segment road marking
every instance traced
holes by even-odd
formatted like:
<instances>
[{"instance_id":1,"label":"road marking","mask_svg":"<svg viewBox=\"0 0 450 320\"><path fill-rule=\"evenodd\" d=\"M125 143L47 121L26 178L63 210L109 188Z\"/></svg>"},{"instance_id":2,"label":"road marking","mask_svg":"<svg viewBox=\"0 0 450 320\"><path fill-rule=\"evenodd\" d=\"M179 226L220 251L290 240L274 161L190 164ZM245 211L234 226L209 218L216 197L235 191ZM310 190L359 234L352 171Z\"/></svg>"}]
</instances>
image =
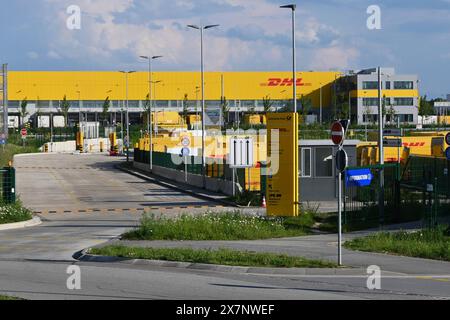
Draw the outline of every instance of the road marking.
<instances>
[{"instance_id":1,"label":"road marking","mask_svg":"<svg viewBox=\"0 0 450 320\"><path fill-rule=\"evenodd\" d=\"M184 206L152 207L126 208L109 208L97 209L99 208L91 209L89 208L69 210L65 209L50 210L46 210L34 211L33 213L37 215L64 214L81 214L104 213L144 213L147 211L165 210L192 209L200 209L223 208L227 208L222 205L215 205L193 206L188 206L182 205Z\"/></svg>"}]
</instances>

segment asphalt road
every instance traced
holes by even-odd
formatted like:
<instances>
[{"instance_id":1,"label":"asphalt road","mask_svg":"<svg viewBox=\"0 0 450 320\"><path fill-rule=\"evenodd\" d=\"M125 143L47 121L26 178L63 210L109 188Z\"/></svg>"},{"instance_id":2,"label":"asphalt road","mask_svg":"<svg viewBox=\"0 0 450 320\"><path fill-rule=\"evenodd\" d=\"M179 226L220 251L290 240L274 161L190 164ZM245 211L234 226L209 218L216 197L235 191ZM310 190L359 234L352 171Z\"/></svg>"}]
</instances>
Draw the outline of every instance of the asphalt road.
<instances>
[{"instance_id":1,"label":"asphalt road","mask_svg":"<svg viewBox=\"0 0 450 320\"><path fill-rule=\"evenodd\" d=\"M382 281L382 290L373 291L366 288L367 279L363 272L347 276L323 275L310 276L294 275L271 275L129 265L117 263L81 263L73 259L73 254L80 250L114 239L126 230L135 226L145 210L152 207L155 212L166 215L175 215L181 212L204 211L200 208L180 208L187 206L213 206L213 203L147 182L114 169L114 165L123 160L113 160L106 156L41 155L16 158L15 164L17 171L17 189L25 205L40 213L45 223L38 227L0 232L0 293L31 299L224 299L236 300L257 299L265 300L292 299L329 299L446 299L450 297L450 284L447 279L432 279L398 273L386 273ZM81 290L69 290L66 285L68 277L67 268L75 264L81 268Z\"/></svg>"}]
</instances>

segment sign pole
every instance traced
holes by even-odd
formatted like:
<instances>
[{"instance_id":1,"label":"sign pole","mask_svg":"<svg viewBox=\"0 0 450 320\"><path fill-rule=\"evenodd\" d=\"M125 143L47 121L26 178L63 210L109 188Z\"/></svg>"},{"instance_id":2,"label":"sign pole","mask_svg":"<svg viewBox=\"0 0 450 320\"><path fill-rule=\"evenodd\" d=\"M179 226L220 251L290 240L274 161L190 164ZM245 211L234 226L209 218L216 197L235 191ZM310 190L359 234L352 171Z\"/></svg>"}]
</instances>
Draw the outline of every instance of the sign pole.
<instances>
[{"instance_id":1,"label":"sign pole","mask_svg":"<svg viewBox=\"0 0 450 320\"><path fill-rule=\"evenodd\" d=\"M338 265L342 267L342 175L341 171L339 171L338 178L338 190L339 188L338 195Z\"/></svg>"}]
</instances>

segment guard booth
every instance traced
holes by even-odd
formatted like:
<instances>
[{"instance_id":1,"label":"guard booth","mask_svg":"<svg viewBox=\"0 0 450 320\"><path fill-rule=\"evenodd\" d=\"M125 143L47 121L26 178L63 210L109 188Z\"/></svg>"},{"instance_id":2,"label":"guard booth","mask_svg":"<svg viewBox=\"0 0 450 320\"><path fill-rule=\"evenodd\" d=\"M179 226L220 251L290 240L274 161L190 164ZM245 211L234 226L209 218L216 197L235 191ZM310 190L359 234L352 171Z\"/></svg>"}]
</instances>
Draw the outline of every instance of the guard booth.
<instances>
[{"instance_id":1,"label":"guard booth","mask_svg":"<svg viewBox=\"0 0 450 320\"><path fill-rule=\"evenodd\" d=\"M6 167L8 168L0 168L0 177L1 175L0 184L0 192L1 198L0 202L2 202L6 204L12 204L16 202L15 181L15 168L11 167Z\"/></svg>"},{"instance_id":2,"label":"guard booth","mask_svg":"<svg viewBox=\"0 0 450 320\"><path fill-rule=\"evenodd\" d=\"M324 140L301 140L299 148L300 196L300 201L304 203L309 202L336 201L338 197L338 186L336 178L338 174L336 169L335 156L338 150L338 146L334 145L332 141ZM349 166L357 166L357 147L360 142L359 140L348 140L344 142L344 149L347 153L349 158Z\"/></svg>"}]
</instances>

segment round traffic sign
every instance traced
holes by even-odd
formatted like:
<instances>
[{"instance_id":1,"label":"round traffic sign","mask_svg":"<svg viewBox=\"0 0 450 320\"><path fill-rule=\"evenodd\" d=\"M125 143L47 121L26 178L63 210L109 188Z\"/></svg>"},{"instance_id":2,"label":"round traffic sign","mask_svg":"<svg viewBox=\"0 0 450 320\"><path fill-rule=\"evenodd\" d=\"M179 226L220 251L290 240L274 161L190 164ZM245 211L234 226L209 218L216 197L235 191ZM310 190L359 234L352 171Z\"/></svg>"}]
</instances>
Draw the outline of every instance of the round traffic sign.
<instances>
[{"instance_id":1,"label":"round traffic sign","mask_svg":"<svg viewBox=\"0 0 450 320\"><path fill-rule=\"evenodd\" d=\"M449 145L450 145L450 134L449 132L446 136L445 141L446 139L446 144Z\"/></svg>"},{"instance_id":2,"label":"round traffic sign","mask_svg":"<svg viewBox=\"0 0 450 320\"><path fill-rule=\"evenodd\" d=\"M448 148L447 149L445 153L448 160L450 161L450 147Z\"/></svg>"},{"instance_id":3,"label":"round traffic sign","mask_svg":"<svg viewBox=\"0 0 450 320\"><path fill-rule=\"evenodd\" d=\"M27 131L26 127L25 129L24 127L21 131L21 135L24 137L26 137L28 132Z\"/></svg>"},{"instance_id":4,"label":"round traffic sign","mask_svg":"<svg viewBox=\"0 0 450 320\"><path fill-rule=\"evenodd\" d=\"M331 130L332 140L335 145L340 145L343 143L344 139L344 134L345 134L343 125L339 122L335 122L333 125Z\"/></svg>"},{"instance_id":5,"label":"round traffic sign","mask_svg":"<svg viewBox=\"0 0 450 320\"><path fill-rule=\"evenodd\" d=\"M190 145L190 141L189 137L183 137L181 142L184 147L189 147Z\"/></svg>"},{"instance_id":6,"label":"round traffic sign","mask_svg":"<svg viewBox=\"0 0 450 320\"><path fill-rule=\"evenodd\" d=\"M336 167L339 172L344 172L348 166L348 156L345 150L342 149L338 150L338 151L336 155Z\"/></svg>"}]
</instances>

